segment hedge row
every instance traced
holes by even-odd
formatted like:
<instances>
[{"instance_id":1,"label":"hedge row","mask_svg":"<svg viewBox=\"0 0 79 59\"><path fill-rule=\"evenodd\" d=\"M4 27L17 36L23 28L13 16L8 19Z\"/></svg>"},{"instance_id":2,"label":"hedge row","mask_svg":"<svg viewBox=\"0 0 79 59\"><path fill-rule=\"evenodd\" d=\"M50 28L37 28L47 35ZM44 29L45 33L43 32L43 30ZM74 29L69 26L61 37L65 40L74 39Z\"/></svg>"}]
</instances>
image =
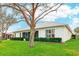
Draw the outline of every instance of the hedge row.
<instances>
[{"instance_id":1,"label":"hedge row","mask_svg":"<svg viewBox=\"0 0 79 59\"><path fill-rule=\"evenodd\" d=\"M60 38L39 38L35 39L35 41L39 41L50 42L61 42L62 39Z\"/></svg>"},{"instance_id":2,"label":"hedge row","mask_svg":"<svg viewBox=\"0 0 79 59\"><path fill-rule=\"evenodd\" d=\"M17 37L15 38L10 38L10 40L19 40L23 41L24 38Z\"/></svg>"},{"instance_id":3,"label":"hedge row","mask_svg":"<svg viewBox=\"0 0 79 59\"><path fill-rule=\"evenodd\" d=\"M39 41L46 42L61 42L63 40L60 38L35 38L35 41ZM23 38L11 38L11 40L19 40L23 41L25 39ZM28 41L30 40L26 38L25 40Z\"/></svg>"}]
</instances>

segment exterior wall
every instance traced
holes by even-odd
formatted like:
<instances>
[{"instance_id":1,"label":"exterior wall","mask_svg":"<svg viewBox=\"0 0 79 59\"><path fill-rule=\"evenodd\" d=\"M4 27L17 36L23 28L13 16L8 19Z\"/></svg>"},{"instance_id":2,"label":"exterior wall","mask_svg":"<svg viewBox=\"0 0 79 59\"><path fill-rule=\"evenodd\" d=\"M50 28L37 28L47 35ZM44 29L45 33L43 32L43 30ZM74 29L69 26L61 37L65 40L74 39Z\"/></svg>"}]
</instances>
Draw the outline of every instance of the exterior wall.
<instances>
[{"instance_id":1,"label":"exterior wall","mask_svg":"<svg viewBox=\"0 0 79 59\"><path fill-rule=\"evenodd\" d=\"M21 36L22 38L23 34L21 31Z\"/></svg>"},{"instance_id":2,"label":"exterior wall","mask_svg":"<svg viewBox=\"0 0 79 59\"><path fill-rule=\"evenodd\" d=\"M16 33L10 33L12 34L11 38L12 38L16 37Z\"/></svg>"},{"instance_id":3,"label":"exterior wall","mask_svg":"<svg viewBox=\"0 0 79 59\"><path fill-rule=\"evenodd\" d=\"M54 27L56 28L52 27L54 28L50 28L38 29L38 37L41 38L39 37L45 38L46 36L46 30L49 29L55 29L55 37L60 38L62 38L62 42L64 42L70 39L72 34L66 27ZM16 33L16 36L14 37L20 37L20 32ZM22 31L21 33L21 38L22 36Z\"/></svg>"},{"instance_id":4,"label":"exterior wall","mask_svg":"<svg viewBox=\"0 0 79 59\"><path fill-rule=\"evenodd\" d=\"M55 28L55 37L57 37L62 38L62 42L64 42L70 39L72 34L66 27L57 27L59 28Z\"/></svg>"},{"instance_id":5,"label":"exterior wall","mask_svg":"<svg viewBox=\"0 0 79 59\"><path fill-rule=\"evenodd\" d=\"M42 38L46 37L46 30L49 29L55 29L55 37L60 38L62 38L62 42L64 42L70 39L72 34L66 27L57 27L53 28L49 28L41 29L37 30L39 31L39 37L44 37Z\"/></svg>"},{"instance_id":6,"label":"exterior wall","mask_svg":"<svg viewBox=\"0 0 79 59\"><path fill-rule=\"evenodd\" d=\"M23 33L22 35L22 32L16 32L18 33L13 33L13 37L22 37Z\"/></svg>"},{"instance_id":7,"label":"exterior wall","mask_svg":"<svg viewBox=\"0 0 79 59\"><path fill-rule=\"evenodd\" d=\"M43 37L46 37L46 31L45 30L47 29L39 29L38 32L39 39L41 37L45 38Z\"/></svg>"},{"instance_id":8,"label":"exterior wall","mask_svg":"<svg viewBox=\"0 0 79 59\"><path fill-rule=\"evenodd\" d=\"M38 36L41 37L45 38L46 36L46 30L53 29L55 28L45 28L43 29L39 29L38 32Z\"/></svg>"},{"instance_id":9,"label":"exterior wall","mask_svg":"<svg viewBox=\"0 0 79 59\"><path fill-rule=\"evenodd\" d=\"M17 34L16 32L16 37L20 37L20 32L18 32Z\"/></svg>"},{"instance_id":10,"label":"exterior wall","mask_svg":"<svg viewBox=\"0 0 79 59\"><path fill-rule=\"evenodd\" d=\"M67 33L66 31L66 36L67 40L71 39L72 35L72 33L71 32L67 30L67 29L66 27Z\"/></svg>"}]
</instances>

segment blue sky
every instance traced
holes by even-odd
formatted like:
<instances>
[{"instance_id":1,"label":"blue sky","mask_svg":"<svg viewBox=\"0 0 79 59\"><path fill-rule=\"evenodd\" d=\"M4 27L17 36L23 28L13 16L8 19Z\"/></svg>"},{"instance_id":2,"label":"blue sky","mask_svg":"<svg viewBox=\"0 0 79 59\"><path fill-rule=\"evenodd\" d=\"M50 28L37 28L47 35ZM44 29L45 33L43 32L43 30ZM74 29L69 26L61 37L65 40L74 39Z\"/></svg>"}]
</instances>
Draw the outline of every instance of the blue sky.
<instances>
[{"instance_id":1,"label":"blue sky","mask_svg":"<svg viewBox=\"0 0 79 59\"><path fill-rule=\"evenodd\" d=\"M48 21L60 23L67 24L71 27L72 30L77 27L79 26L79 4L75 3L70 3L66 4L60 7L58 11L56 12L58 13L54 12L53 12L48 15L43 19L40 21ZM24 21L20 22L11 26L10 27L8 31L11 32L9 31L14 31L26 28L28 28L27 24L25 23L27 22L22 22ZM52 15L52 16L51 17L51 15ZM53 17L53 15L54 15L54 16Z\"/></svg>"}]
</instances>

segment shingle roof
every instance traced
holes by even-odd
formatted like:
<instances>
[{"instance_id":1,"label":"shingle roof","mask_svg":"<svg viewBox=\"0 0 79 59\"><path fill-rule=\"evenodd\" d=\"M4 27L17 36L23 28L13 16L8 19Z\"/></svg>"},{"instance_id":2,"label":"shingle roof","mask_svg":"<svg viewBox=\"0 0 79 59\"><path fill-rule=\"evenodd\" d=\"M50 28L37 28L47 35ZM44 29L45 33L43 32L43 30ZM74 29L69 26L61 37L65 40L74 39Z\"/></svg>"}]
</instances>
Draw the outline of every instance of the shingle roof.
<instances>
[{"instance_id":1,"label":"shingle roof","mask_svg":"<svg viewBox=\"0 0 79 59\"><path fill-rule=\"evenodd\" d=\"M53 22L45 21L47 22L43 22L36 25L36 29L44 28L51 27L62 26L66 26L69 31L72 32L70 27L66 24L64 24ZM17 31L14 32L16 32L29 30L31 28L24 28L26 29L21 29Z\"/></svg>"},{"instance_id":2,"label":"shingle roof","mask_svg":"<svg viewBox=\"0 0 79 59\"><path fill-rule=\"evenodd\" d=\"M36 28L40 28L49 27L53 26L51 27L56 26L60 26L65 24L55 23L57 22L53 22L45 21L47 22L43 22L39 24L37 24Z\"/></svg>"}]
</instances>

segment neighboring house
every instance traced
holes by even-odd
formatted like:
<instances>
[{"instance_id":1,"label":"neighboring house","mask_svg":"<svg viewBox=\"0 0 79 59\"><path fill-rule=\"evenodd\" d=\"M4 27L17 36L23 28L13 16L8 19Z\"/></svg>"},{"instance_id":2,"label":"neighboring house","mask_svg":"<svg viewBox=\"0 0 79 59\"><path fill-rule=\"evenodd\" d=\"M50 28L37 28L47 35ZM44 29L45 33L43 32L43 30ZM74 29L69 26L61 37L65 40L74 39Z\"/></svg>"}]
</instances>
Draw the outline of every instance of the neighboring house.
<instances>
[{"instance_id":1,"label":"neighboring house","mask_svg":"<svg viewBox=\"0 0 79 59\"><path fill-rule=\"evenodd\" d=\"M12 34L6 33L1 34L4 36L2 37L8 39L11 38Z\"/></svg>"},{"instance_id":2,"label":"neighboring house","mask_svg":"<svg viewBox=\"0 0 79 59\"><path fill-rule=\"evenodd\" d=\"M72 32L69 26L67 25L62 24L53 22L45 22L41 23L41 24L36 26L35 38L36 37L43 38L48 37L46 38L50 37L51 38L56 38L54 37L58 38L62 38L62 42L64 42L70 39L73 33ZM21 30L13 32L15 38L16 37L20 37L29 38L30 34L29 30L30 31L29 29L24 29L26 30Z\"/></svg>"},{"instance_id":3,"label":"neighboring house","mask_svg":"<svg viewBox=\"0 0 79 59\"><path fill-rule=\"evenodd\" d=\"M6 33L1 33L0 31L0 39L3 38L3 39L7 38L11 38L12 36L12 34Z\"/></svg>"},{"instance_id":4,"label":"neighboring house","mask_svg":"<svg viewBox=\"0 0 79 59\"><path fill-rule=\"evenodd\" d=\"M75 34L76 38L79 38L79 33L76 32Z\"/></svg>"},{"instance_id":5,"label":"neighboring house","mask_svg":"<svg viewBox=\"0 0 79 59\"><path fill-rule=\"evenodd\" d=\"M78 38L79 38L79 27L78 27L74 29L75 37Z\"/></svg>"}]
</instances>

